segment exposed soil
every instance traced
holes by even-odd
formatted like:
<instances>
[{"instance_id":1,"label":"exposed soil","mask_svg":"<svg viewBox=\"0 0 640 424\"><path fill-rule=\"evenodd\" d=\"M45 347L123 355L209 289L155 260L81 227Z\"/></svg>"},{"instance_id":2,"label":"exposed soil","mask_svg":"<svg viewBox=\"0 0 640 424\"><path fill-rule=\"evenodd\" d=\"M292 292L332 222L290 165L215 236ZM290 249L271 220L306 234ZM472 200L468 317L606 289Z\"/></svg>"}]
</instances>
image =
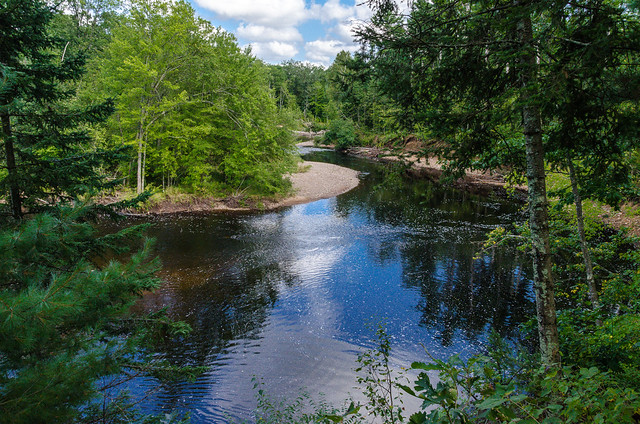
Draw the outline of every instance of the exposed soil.
<instances>
[{"instance_id":1,"label":"exposed soil","mask_svg":"<svg viewBox=\"0 0 640 424\"><path fill-rule=\"evenodd\" d=\"M408 165L407 173L416 178L427 178L433 181L437 181L441 179L443 172L443 167L436 157L423 158L418 155L424 148L424 144L412 135L404 139L404 146L400 149L393 150L374 147L355 147L344 152L350 155L388 163L404 163ZM500 172L488 172L468 171L464 177L452 182L453 186L480 195L495 195L513 198L525 202L527 197L527 186L516 186L508 189L503 176ZM617 210L603 205L603 212L600 216L604 222L618 229L625 228L629 229L629 234L640 237L640 205L633 203L627 203ZM313 141L306 141L298 145L313 146ZM311 133L308 138L314 139Z\"/></svg>"},{"instance_id":2,"label":"exposed soil","mask_svg":"<svg viewBox=\"0 0 640 424\"><path fill-rule=\"evenodd\" d=\"M603 221L608 224L617 229L626 228L629 230L629 234L640 237L640 206L637 204L626 203L617 211L607 206L603 206L604 211L600 216Z\"/></svg>"},{"instance_id":3,"label":"exposed soil","mask_svg":"<svg viewBox=\"0 0 640 424\"><path fill-rule=\"evenodd\" d=\"M300 172L295 173L288 176L292 183L292 195L281 199L264 199L260 200L248 199L242 196L232 196L225 198L185 196L163 200L153 204L143 211L139 210L129 210L124 212L129 215L152 215L203 212L246 212L260 210L271 210L292 205L306 203L321 199L333 197L346 192L354 188L359 184L358 171L336 165L317 162L303 162L300 166ZM101 203L111 203L122 199L118 195L100 198Z\"/></svg>"},{"instance_id":4,"label":"exposed soil","mask_svg":"<svg viewBox=\"0 0 640 424\"><path fill-rule=\"evenodd\" d=\"M385 163L404 163L408 166L407 173L416 178L427 178L433 181L439 181L443 174L443 166L436 157L423 158L417 155L423 149L420 142L416 140L410 140L400 152L395 152L374 147L357 147L349 149L345 153L358 157L362 157ZM508 190L506 182L502 174L498 172L488 172L468 171L464 177L451 182L453 186L475 194L484 195L497 195L503 197L513 197L522 201L526 200L527 190L525 186L515 186Z\"/></svg>"}]
</instances>

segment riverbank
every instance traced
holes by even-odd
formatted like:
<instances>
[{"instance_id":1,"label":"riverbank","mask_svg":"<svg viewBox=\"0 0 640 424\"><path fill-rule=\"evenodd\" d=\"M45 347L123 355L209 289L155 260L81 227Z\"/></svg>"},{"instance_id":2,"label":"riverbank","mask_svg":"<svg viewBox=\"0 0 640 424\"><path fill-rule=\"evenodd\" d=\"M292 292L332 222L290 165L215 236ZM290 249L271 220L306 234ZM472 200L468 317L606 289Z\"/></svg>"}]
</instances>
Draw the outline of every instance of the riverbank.
<instances>
[{"instance_id":1,"label":"riverbank","mask_svg":"<svg viewBox=\"0 0 640 424\"><path fill-rule=\"evenodd\" d=\"M248 199L242 196L231 196L224 198L210 197L201 197L185 195L170 197L158 200L152 200L139 209L124 211L129 215L158 215L180 213L207 212L247 212L261 210L272 210L293 205L307 203L326 198L334 197L347 192L359 185L358 171L336 165L326 163L305 161L299 165L299 172L294 173L287 176L292 184L292 194L284 198L266 199ZM120 196L109 196L101 199L101 203L109 203L121 200Z\"/></svg>"},{"instance_id":2,"label":"riverbank","mask_svg":"<svg viewBox=\"0 0 640 424\"><path fill-rule=\"evenodd\" d=\"M421 146L413 146L408 142L404 149L397 153L387 149L382 149L375 147L355 147L348 149L345 153L349 155L385 163L406 163L408 166L407 173L414 178L427 178L435 182L439 181L443 173L443 168L436 157L425 158L416 155ZM509 187L501 173L495 172L491 173L487 172L468 171L465 176L450 183L455 187L472 193L486 196L491 194L504 197L508 196L524 202L527 198L527 187L523 185ZM618 211L606 205L599 204L595 207L601 211L597 214L599 219L616 229L627 228L630 235L640 236L640 205L633 203L622 204ZM298 143L298 146L313 147L315 141L310 140ZM334 146L321 146L332 150ZM311 132L307 139L313 139Z\"/></svg>"},{"instance_id":3,"label":"riverbank","mask_svg":"<svg viewBox=\"0 0 640 424\"><path fill-rule=\"evenodd\" d=\"M385 163L404 163L408 166L407 173L414 178L426 178L435 182L441 180L444 170L437 158L433 157L428 158L420 157L410 149L399 152L373 147L351 147L344 152L351 156L358 157ZM526 200L527 190L526 186L516 186L508 187L503 175L497 172L486 172L468 171L463 177L451 182L451 186L476 194L486 196L492 194L504 197L514 197L522 201ZM309 140L297 144L302 147L314 147L314 141ZM321 146L332 150L334 146Z\"/></svg>"}]
</instances>

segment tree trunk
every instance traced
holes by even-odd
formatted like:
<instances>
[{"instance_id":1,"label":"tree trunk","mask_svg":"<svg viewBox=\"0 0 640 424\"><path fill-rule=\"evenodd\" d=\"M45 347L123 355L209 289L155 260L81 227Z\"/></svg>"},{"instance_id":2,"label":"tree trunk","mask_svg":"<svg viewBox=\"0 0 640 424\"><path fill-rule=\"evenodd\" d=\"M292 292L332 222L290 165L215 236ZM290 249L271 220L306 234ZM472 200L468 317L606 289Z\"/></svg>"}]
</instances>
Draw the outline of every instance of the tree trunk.
<instances>
[{"instance_id":1,"label":"tree trunk","mask_svg":"<svg viewBox=\"0 0 640 424\"><path fill-rule=\"evenodd\" d=\"M136 193L141 194L144 190L144 152L146 148L145 144L144 129L144 124L142 119L139 124L139 128L138 132L136 136L137 144L137 182Z\"/></svg>"},{"instance_id":2,"label":"tree trunk","mask_svg":"<svg viewBox=\"0 0 640 424\"><path fill-rule=\"evenodd\" d=\"M146 140L145 138L143 145L143 149L142 168L142 190L140 191L144 191L146 182L145 180L146 164L146 151L147 143L146 145Z\"/></svg>"},{"instance_id":3,"label":"tree trunk","mask_svg":"<svg viewBox=\"0 0 640 424\"><path fill-rule=\"evenodd\" d=\"M7 168L11 202L12 215L18 220L22 218L22 204L15 160L15 156L12 131L11 127L10 116L6 114L2 114L1 117L3 138L5 146L6 162Z\"/></svg>"},{"instance_id":4,"label":"tree trunk","mask_svg":"<svg viewBox=\"0 0 640 424\"><path fill-rule=\"evenodd\" d=\"M597 309L599 306L598 294L593 273L592 259L588 247L584 226L584 220L582 208L582 200L579 191L578 183L573 160L569 156L568 161L569 172L576 212L577 223L581 246L585 267L587 283L589 291L589 298L593 307Z\"/></svg>"},{"instance_id":5,"label":"tree trunk","mask_svg":"<svg viewBox=\"0 0 640 424\"><path fill-rule=\"evenodd\" d=\"M142 139L140 138L140 134L138 134L137 138L138 144L137 149L138 147L137 166L137 186L136 193L138 194L142 193L143 189L142 170Z\"/></svg>"},{"instance_id":6,"label":"tree trunk","mask_svg":"<svg viewBox=\"0 0 640 424\"><path fill-rule=\"evenodd\" d=\"M548 213L548 204L547 200L540 110L534 99L537 89L533 88L537 72L537 63L533 38L531 17L523 17L519 25L520 39L524 54L520 63L521 91L523 130L526 147L527 175L529 198L529 208L533 263L533 275L536 298L536 307L540 348L543 363L547 366L560 366L560 356L553 282L551 270Z\"/></svg>"}]
</instances>

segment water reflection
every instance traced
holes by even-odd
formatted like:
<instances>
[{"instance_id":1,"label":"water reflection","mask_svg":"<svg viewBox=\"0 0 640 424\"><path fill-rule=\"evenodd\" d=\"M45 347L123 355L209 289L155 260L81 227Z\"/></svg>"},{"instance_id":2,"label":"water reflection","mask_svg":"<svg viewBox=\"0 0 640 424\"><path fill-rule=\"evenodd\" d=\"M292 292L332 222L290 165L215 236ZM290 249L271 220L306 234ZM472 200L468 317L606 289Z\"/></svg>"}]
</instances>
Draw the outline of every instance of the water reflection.
<instances>
[{"instance_id":1,"label":"water reflection","mask_svg":"<svg viewBox=\"0 0 640 424\"><path fill-rule=\"evenodd\" d=\"M225 422L229 417L250 419L255 403L251 377L260 376L271 394L294 398L304 386L310 393L324 392L329 400L337 402L353 392L355 357L360 348L372 346L373 331L364 325L384 318L395 348L394 361L402 365L424 358L421 345L425 345L433 355L470 354L481 347L491 327L506 335L531 312L530 286L519 257L499 250L478 259L472 259L484 234L495 226L521 219L518 208L504 201L481 198L421 181L394 184L384 183L384 172L376 164L343 158L332 153L314 152L312 159L347 164L364 172L361 186L345 195L268 213L236 215L186 216L156 219L150 234L157 238L166 283L158 292L146 296L136 308L151 311L165 306L171 316L188 321L195 329L189 340L164 346L162 354L173 363L207 365L211 370L194 383L175 383L166 385L143 405L151 411L178 409L191 411L194 422ZM155 385L156 381L135 381L134 392Z\"/></svg>"}]
</instances>

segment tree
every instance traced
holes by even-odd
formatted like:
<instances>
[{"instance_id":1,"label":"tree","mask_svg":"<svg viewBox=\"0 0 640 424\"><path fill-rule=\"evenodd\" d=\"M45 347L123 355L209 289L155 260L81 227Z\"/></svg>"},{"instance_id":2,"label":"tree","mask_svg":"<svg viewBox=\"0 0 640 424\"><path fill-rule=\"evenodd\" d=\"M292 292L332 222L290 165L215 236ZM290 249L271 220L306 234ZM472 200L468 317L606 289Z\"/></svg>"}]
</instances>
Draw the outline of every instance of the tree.
<instances>
[{"instance_id":1,"label":"tree","mask_svg":"<svg viewBox=\"0 0 640 424\"><path fill-rule=\"evenodd\" d=\"M143 0L133 4L129 18L116 28L112 40L105 49L104 56L94 66L99 67L100 76L99 80L105 94L115 96L117 103L117 125L122 136L118 137L118 142L133 145L137 156L136 191L139 195L145 188L146 161L150 138L163 119L173 112L188 100L186 91L178 84L182 71L196 60L197 43L203 40L198 35L198 21L193 15L193 10L185 3L169 3L151 0Z\"/></svg>"},{"instance_id":2,"label":"tree","mask_svg":"<svg viewBox=\"0 0 640 424\"><path fill-rule=\"evenodd\" d=\"M6 173L0 173L0 186L3 192L9 194L12 216L18 220L23 216L23 206L33 212L64 199L73 199L86 192L88 187L99 188L106 183L96 171L97 166L113 157L113 153L91 149L92 140L81 125L103 121L112 110L112 105L108 102L81 109L68 108L68 102L74 93L74 82L82 73L84 62L83 57L63 56L61 40L50 36L45 30L54 13L40 1L28 2L10 0L0 7L0 119L2 123L1 139L4 146L4 161L6 165Z\"/></svg>"},{"instance_id":3,"label":"tree","mask_svg":"<svg viewBox=\"0 0 640 424\"><path fill-rule=\"evenodd\" d=\"M14 228L3 229L0 233L0 275L3 281L0 291L0 402L5 423L67 423L82 417L88 421L95 414L103 412L111 418L119 415L118 408L110 410L113 405L107 389L113 381L98 379L116 375L124 370L148 369L148 358L143 354L141 341L142 333L134 327L135 317L126 318L132 302L144 291L155 288L159 282L154 276L158 263L148 260L150 244L125 264L110 260L99 267L95 261L111 249L122 252L123 242L135 234L132 230L120 235L100 238L86 220L88 209L61 209L51 215L37 215ZM106 409L100 408L104 400ZM121 337L127 333L133 337Z\"/></svg>"},{"instance_id":4,"label":"tree","mask_svg":"<svg viewBox=\"0 0 640 424\"><path fill-rule=\"evenodd\" d=\"M590 301L597 308L599 303L590 250L586 238L582 204L582 198L596 199L615 207L633 192L630 169L626 156L633 149L640 134L640 117L635 106L640 94L640 75L636 68L640 47L638 15L611 2L591 1L574 5L570 11L559 7L548 11L550 17L557 24L550 28L546 36L555 40L549 47L549 59L543 64L552 100L546 103L543 112L547 117L548 161L557 169L567 171L570 183L566 189L556 192L561 195L562 204L570 202L575 204L577 225Z\"/></svg>"},{"instance_id":5,"label":"tree","mask_svg":"<svg viewBox=\"0 0 640 424\"><path fill-rule=\"evenodd\" d=\"M382 86L403 108L402 121L411 128L428 128L428 134L444 142L434 150L447 160L453 173L459 174L470 168L489 170L502 166L526 170L529 192L530 229L534 260L534 283L536 291L540 344L545 364L559 363L549 251L547 205L545 183L545 159L553 166L569 170L572 191L563 196L576 204L580 237L592 302L597 305L597 290L590 267L589 252L582 222L581 197L591 197L616 205L631 188L626 156L636 143L639 125L636 106L640 78L636 69L639 31L637 15L628 5L614 1L554 2L506 1L492 3L481 1L449 2L414 2L405 20L391 2L376 2L376 13L371 24L360 29L360 38L369 43Z\"/></svg>"},{"instance_id":6,"label":"tree","mask_svg":"<svg viewBox=\"0 0 640 424\"><path fill-rule=\"evenodd\" d=\"M393 66L403 74L400 78L381 86L392 96L390 88L401 91L395 95L410 113L410 121L428 127L433 135L445 142L451 166L461 173L468 168L489 168L495 165L495 152L502 150L512 151L518 144L525 147L526 169L529 193L529 223L531 232L534 286L536 297L539 342L543 360L547 365L557 366L560 362L553 282L551 268L542 125L540 103L544 98L540 88L538 21L546 6L545 2L507 1L492 3L481 1L457 2L414 2L406 20L392 1L371 2L376 13L370 23L359 30L359 38L370 46L377 67L383 72Z\"/></svg>"},{"instance_id":7,"label":"tree","mask_svg":"<svg viewBox=\"0 0 640 424\"><path fill-rule=\"evenodd\" d=\"M374 131L384 131L384 124L392 104L383 92L377 89L377 81L374 77L373 70L362 54L356 54L353 58L349 52L341 51L336 57L333 63L327 71L328 77L334 87L333 91L336 93L336 99L341 107L341 113L345 116L352 119L358 126ZM382 115L379 111L383 111Z\"/></svg>"},{"instance_id":8,"label":"tree","mask_svg":"<svg viewBox=\"0 0 640 424\"><path fill-rule=\"evenodd\" d=\"M104 51L92 64L91 76L84 91L84 97L93 98L97 92L106 97L114 97L117 109L107 128L107 140L113 145L125 144L131 147L135 155L136 191L143 192L148 178L158 186L177 184L197 192L216 192L230 187L239 192L249 189L268 194L284 190L287 186L281 177L292 165L292 145L286 111L279 112L268 84L265 67L248 52L240 49L232 35L195 16L195 11L187 3L142 0L133 3L131 13L114 31L113 38Z\"/></svg>"},{"instance_id":9,"label":"tree","mask_svg":"<svg viewBox=\"0 0 640 424\"><path fill-rule=\"evenodd\" d=\"M56 12L49 26L49 32L65 40L63 51L65 55L82 53L91 58L101 51L110 40L112 31L123 16L118 12L123 6L123 2L119 0L64 0L59 2Z\"/></svg>"},{"instance_id":10,"label":"tree","mask_svg":"<svg viewBox=\"0 0 640 424\"><path fill-rule=\"evenodd\" d=\"M323 82L325 73L324 69L318 66L304 63L292 60L289 60L276 67L282 70L286 76L287 86L288 90L295 98L300 109L305 117L311 111L314 94L317 87L316 84Z\"/></svg>"},{"instance_id":11,"label":"tree","mask_svg":"<svg viewBox=\"0 0 640 424\"><path fill-rule=\"evenodd\" d=\"M105 106L70 112L63 105L73 92L73 82L81 70L81 61L65 58L62 63L55 47L59 45L46 31L53 12L42 2L14 1L0 5L0 46L2 72L1 109L3 129L2 138L6 153L7 173L2 174L2 183L7 189L2 195L2 206L10 200L14 219L0 221L0 406L3 423L133 422L151 420L138 415L119 386L132 376L142 374L165 377L182 371L153 358L152 344L167 335L181 337L188 329L185 325L172 323L161 314L145 317L130 315L131 306L143 292L158 286L158 262L150 257L151 242L140 238L143 227L129 228L115 234L100 235L92 224L98 208L67 206L65 199L75 200L104 185L94 166L102 156L90 151L87 145L91 141L81 125L104 117L110 107ZM46 214L33 214L47 199ZM29 217L23 216L22 204L28 207Z\"/></svg>"}]
</instances>

